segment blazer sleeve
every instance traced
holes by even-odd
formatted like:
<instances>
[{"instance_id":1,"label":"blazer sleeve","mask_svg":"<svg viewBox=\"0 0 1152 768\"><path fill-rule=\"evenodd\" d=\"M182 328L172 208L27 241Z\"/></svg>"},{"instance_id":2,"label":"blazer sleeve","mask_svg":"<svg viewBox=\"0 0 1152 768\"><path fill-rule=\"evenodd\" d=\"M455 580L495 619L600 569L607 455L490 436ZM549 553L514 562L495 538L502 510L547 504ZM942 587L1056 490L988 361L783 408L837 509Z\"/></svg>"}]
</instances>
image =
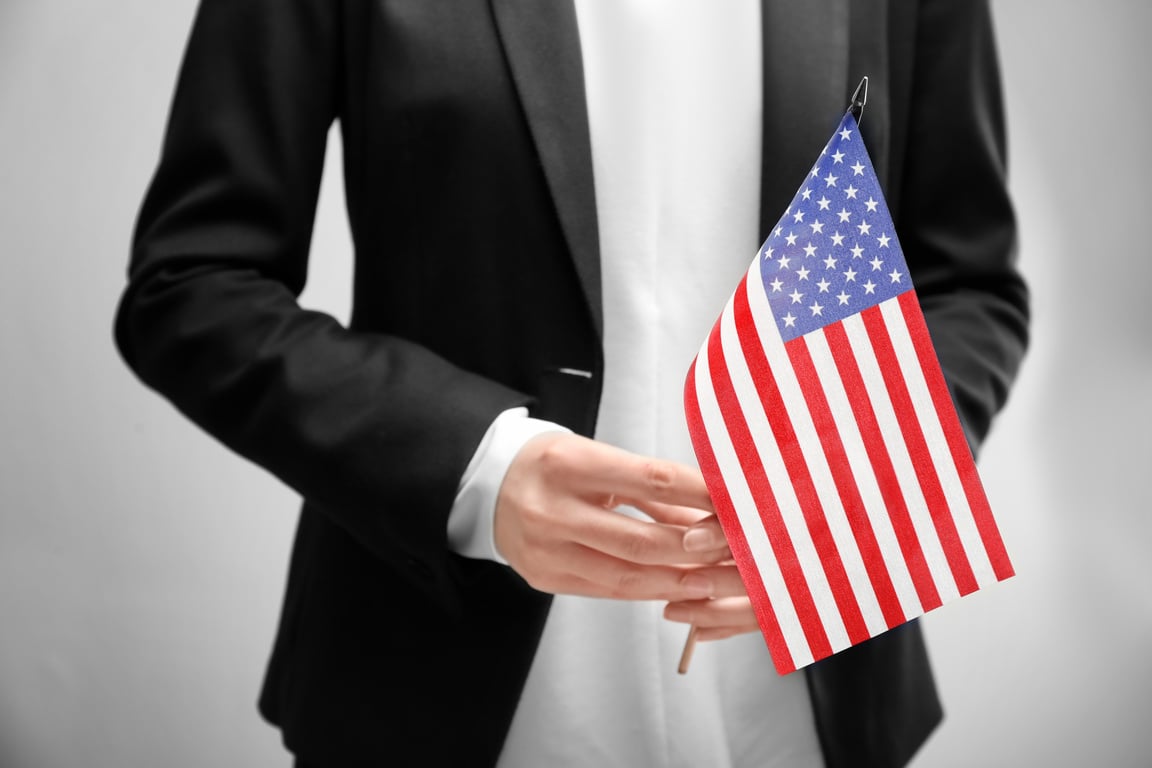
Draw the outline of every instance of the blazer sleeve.
<instances>
[{"instance_id":1,"label":"blazer sleeve","mask_svg":"<svg viewBox=\"0 0 1152 768\"><path fill-rule=\"evenodd\" d=\"M1016 265L1016 223L1007 188L1005 125L993 29L988 3L930 0L914 3L917 11L900 17L915 19L914 63L911 69L909 111L897 226L937 354L971 444L976 448L989 431L993 417L1005 402L1028 341L1029 294Z\"/></svg>"},{"instance_id":2,"label":"blazer sleeve","mask_svg":"<svg viewBox=\"0 0 1152 768\"><path fill-rule=\"evenodd\" d=\"M295 300L303 288L327 133L342 109L342 3L338 0L203 0L198 10L178 80L160 162L137 221L127 287L118 310L114 334L121 354L143 381L163 394L198 425L240 454L271 471L378 554L433 555L444 551L446 522L460 478L487 427L501 411L529 403L525 395L457 367L427 349L397 337L346 329L328 315L302 309Z\"/></svg>"}]
</instances>

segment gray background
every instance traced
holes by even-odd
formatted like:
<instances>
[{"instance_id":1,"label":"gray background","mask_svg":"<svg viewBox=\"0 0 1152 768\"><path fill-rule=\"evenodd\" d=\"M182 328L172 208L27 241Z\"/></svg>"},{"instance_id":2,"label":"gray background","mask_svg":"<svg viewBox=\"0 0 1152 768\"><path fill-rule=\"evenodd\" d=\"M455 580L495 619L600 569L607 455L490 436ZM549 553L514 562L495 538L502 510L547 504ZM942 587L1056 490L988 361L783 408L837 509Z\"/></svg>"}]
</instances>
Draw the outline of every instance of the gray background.
<instances>
[{"instance_id":1,"label":"gray background","mask_svg":"<svg viewBox=\"0 0 1152 768\"><path fill-rule=\"evenodd\" d=\"M236 765L280 767L288 763L275 732L258 719L254 704L278 611L296 502L293 494L261 471L224 451L133 380L112 349L110 327L136 208L156 158L171 88L194 7L194 0L1 0L0 5L0 582L0 765L6 768ZM1152 424L1151 263L1147 244L1152 158L1148 133L1152 5L1138 0L1087 2L1002 1L995 3L1011 125L1012 179L1023 227L1022 264L1035 292L1035 344L1014 396L981 457L985 482L1019 575L1009 582L945 607L926 620L948 719L915 761L916 767L1152 765L1152 523L1148 514ZM350 267L338 177L326 176L314 245L317 255L305 302L346 317Z\"/></svg>"}]
</instances>

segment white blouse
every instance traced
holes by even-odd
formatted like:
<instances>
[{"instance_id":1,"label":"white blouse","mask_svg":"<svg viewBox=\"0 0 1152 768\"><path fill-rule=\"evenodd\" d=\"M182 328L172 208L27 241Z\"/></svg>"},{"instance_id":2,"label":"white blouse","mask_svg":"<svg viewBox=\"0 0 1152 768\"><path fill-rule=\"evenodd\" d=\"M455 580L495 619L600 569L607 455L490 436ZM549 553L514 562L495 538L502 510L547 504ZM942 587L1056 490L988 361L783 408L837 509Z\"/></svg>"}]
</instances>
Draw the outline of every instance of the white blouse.
<instances>
[{"instance_id":1,"label":"white blouse","mask_svg":"<svg viewBox=\"0 0 1152 768\"><path fill-rule=\"evenodd\" d=\"M684 418L682 392L689 365L760 245L761 75L760 0L575 0L583 54L600 242L605 339L605 373L596 438L637 453L695 464ZM624 602L557 596L500 760L501 768L604 768L766 766L801 768L823 766L803 673L778 677L759 633L698 645L688 675L675 672L688 628L662 619L662 602ZM463 554L500 559L491 543L491 517L500 480L516 449L531 435L554 426L526 418L522 409L500 416L464 477L449 530L451 545Z\"/></svg>"}]
</instances>

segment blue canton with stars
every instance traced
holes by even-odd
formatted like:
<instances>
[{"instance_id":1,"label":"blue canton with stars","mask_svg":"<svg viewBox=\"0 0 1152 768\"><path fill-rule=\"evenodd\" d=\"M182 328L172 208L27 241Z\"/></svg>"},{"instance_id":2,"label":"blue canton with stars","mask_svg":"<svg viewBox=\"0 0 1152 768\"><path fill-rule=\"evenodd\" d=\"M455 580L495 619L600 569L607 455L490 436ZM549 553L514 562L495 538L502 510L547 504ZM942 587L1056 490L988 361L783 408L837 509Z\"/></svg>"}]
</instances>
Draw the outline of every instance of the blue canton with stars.
<instances>
[{"instance_id":1,"label":"blue canton with stars","mask_svg":"<svg viewBox=\"0 0 1152 768\"><path fill-rule=\"evenodd\" d=\"M765 291L784 342L788 341L867 309L913 288L891 218L853 115L849 111L762 248L759 261Z\"/></svg>"}]
</instances>

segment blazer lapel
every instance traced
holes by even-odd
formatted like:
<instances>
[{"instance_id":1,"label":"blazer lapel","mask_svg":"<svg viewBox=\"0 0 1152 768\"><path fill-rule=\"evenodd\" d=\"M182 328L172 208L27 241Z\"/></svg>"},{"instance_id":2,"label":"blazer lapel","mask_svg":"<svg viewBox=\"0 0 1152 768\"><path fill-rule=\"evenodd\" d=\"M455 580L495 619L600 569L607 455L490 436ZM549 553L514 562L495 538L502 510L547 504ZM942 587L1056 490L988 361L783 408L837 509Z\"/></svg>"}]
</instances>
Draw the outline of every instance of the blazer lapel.
<instances>
[{"instance_id":1,"label":"blazer lapel","mask_svg":"<svg viewBox=\"0 0 1152 768\"><path fill-rule=\"evenodd\" d=\"M850 0L807 0L802 3L766 1L762 2L763 88L763 137L761 183L761 234L765 235L775 224L848 106L854 82L849 85L848 71L849 50Z\"/></svg>"},{"instance_id":2,"label":"blazer lapel","mask_svg":"<svg viewBox=\"0 0 1152 768\"><path fill-rule=\"evenodd\" d=\"M598 235L590 142L579 35L574 7L570 0L490 0L504 49L597 332L603 336ZM804 4L764 2L762 6L763 72L763 134L761 184L761 234L773 226L846 108L854 83L848 83L850 0L807 0Z\"/></svg>"},{"instance_id":3,"label":"blazer lapel","mask_svg":"<svg viewBox=\"0 0 1152 768\"><path fill-rule=\"evenodd\" d=\"M598 335L603 333L598 235L591 152L580 42L574 5L570 0L490 0L498 30L557 211Z\"/></svg>"}]
</instances>

